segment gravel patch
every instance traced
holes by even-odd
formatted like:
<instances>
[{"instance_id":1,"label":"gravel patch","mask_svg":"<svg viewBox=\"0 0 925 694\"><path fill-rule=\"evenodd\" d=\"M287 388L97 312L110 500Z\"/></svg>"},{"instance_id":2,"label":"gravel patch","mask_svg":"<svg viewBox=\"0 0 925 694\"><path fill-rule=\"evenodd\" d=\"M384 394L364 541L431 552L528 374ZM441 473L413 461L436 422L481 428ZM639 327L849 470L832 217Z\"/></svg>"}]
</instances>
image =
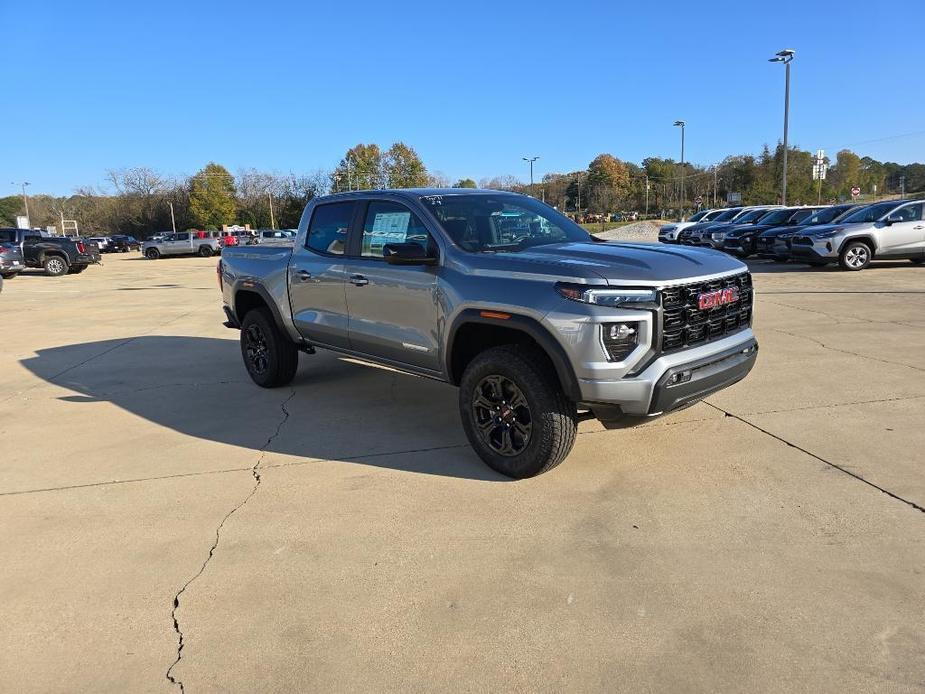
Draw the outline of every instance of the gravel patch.
<instances>
[{"instance_id":1,"label":"gravel patch","mask_svg":"<svg viewBox=\"0 0 925 694\"><path fill-rule=\"evenodd\" d=\"M658 229L666 222L640 221L603 232L594 232L595 236L611 241L657 242Z\"/></svg>"}]
</instances>

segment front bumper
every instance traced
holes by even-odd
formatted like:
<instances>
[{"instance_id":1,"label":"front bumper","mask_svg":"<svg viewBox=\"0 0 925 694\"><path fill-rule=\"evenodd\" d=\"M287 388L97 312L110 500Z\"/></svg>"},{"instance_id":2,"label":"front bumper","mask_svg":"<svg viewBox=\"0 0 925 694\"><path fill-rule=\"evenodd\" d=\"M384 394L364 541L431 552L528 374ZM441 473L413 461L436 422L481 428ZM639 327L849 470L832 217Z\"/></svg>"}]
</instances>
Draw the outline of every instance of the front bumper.
<instances>
[{"instance_id":1,"label":"front bumper","mask_svg":"<svg viewBox=\"0 0 925 694\"><path fill-rule=\"evenodd\" d=\"M643 371L635 376L609 380L579 379L582 401L593 408L595 404L619 407L622 414L636 416L652 416L687 406L744 378L754 365L757 353L757 343L752 330L747 328L725 338L683 351L665 354L655 360ZM689 372L689 378L669 385L668 381L675 373Z\"/></svg>"},{"instance_id":2,"label":"front bumper","mask_svg":"<svg viewBox=\"0 0 925 694\"><path fill-rule=\"evenodd\" d=\"M837 249L840 242L839 238L827 238L817 239L810 237L803 237L798 239L794 239L791 245L791 255L794 260L803 260L819 262L835 262L838 258L838 253Z\"/></svg>"}]
</instances>

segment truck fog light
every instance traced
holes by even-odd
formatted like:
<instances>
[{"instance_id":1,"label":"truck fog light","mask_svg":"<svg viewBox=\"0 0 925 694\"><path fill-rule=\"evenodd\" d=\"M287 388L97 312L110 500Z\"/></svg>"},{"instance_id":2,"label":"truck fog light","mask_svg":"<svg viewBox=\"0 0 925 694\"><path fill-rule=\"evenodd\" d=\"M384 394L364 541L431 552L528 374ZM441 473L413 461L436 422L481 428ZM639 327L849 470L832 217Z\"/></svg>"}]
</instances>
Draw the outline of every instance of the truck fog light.
<instances>
[{"instance_id":1,"label":"truck fog light","mask_svg":"<svg viewBox=\"0 0 925 694\"><path fill-rule=\"evenodd\" d=\"M681 383L690 382L693 373L689 370L673 373L668 379L667 384L669 386L677 385Z\"/></svg>"},{"instance_id":2,"label":"truck fog light","mask_svg":"<svg viewBox=\"0 0 925 694\"><path fill-rule=\"evenodd\" d=\"M613 323L602 325L603 344L608 357L613 361L621 361L627 357L638 344L638 323Z\"/></svg>"}]
</instances>

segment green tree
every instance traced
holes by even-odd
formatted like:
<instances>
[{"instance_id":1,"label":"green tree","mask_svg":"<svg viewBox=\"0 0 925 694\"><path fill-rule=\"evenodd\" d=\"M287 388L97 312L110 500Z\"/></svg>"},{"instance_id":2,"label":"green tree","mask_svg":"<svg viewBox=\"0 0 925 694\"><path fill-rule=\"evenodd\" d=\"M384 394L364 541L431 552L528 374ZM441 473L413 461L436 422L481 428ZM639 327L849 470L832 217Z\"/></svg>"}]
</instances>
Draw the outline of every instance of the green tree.
<instances>
[{"instance_id":1,"label":"green tree","mask_svg":"<svg viewBox=\"0 0 925 694\"><path fill-rule=\"evenodd\" d=\"M478 188L477 182L470 178L463 178L465 179L460 179L452 186L455 188L467 188L474 189Z\"/></svg>"},{"instance_id":2,"label":"green tree","mask_svg":"<svg viewBox=\"0 0 925 694\"><path fill-rule=\"evenodd\" d=\"M192 222L200 228L217 228L224 224L231 224L235 222L236 205L234 177L221 165L211 162L190 179L189 209Z\"/></svg>"},{"instance_id":3,"label":"green tree","mask_svg":"<svg viewBox=\"0 0 925 694\"><path fill-rule=\"evenodd\" d=\"M428 175L425 165L413 148L401 142L395 142L386 153L383 160L383 167L388 187L393 188L406 188L423 187L427 185Z\"/></svg>"},{"instance_id":4,"label":"green tree","mask_svg":"<svg viewBox=\"0 0 925 694\"><path fill-rule=\"evenodd\" d=\"M382 188L385 180L383 156L378 144L359 144L348 150L332 174L332 187L336 190L364 190Z\"/></svg>"},{"instance_id":5,"label":"green tree","mask_svg":"<svg viewBox=\"0 0 925 694\"><path fill-rule=\"evenodd\" d=\"M9 196L0 199L0 225L7 226L15 226L15 217L20 213L23 208L22 200L21 196Z\"/></svg>"},{"instance_id":6,"label":"green tree","mask_svg":"<svg viewBox=\"0 0 925 694\"><path fill-rule=\"evenodd\" d=\"M837 153L836 164L831 172L832 184L836 194L843 198L850 196L850 189L855 186L860 186L862 182L862 166L860 157L850 150L844 149Z\"/></svg>"}]
</instances>

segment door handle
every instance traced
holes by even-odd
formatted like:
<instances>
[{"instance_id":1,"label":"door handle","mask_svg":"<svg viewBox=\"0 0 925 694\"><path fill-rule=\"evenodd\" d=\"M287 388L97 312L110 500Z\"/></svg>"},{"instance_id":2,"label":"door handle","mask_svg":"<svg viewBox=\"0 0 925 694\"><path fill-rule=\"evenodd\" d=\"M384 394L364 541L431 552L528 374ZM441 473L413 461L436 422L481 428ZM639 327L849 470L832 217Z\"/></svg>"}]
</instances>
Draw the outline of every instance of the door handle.
<instances>
[{"instance_id":1,"label":"door handle","mask_svg":"<svg viewBox=\"0 0 925 694\"><path fill-rule=\"evenodd\" d=\"M925 226L921 225L918 225L913 228L916 230L918 230L925 229Z\"/></svg>"},{"instance_id":2,"label":"door handle","mask_svg":"<svg viewBox=\"0 0 925 694\"><path fill-rule=\"evenodd\" d=\"M311 280L312 276L311 273L305 270L301 270L296 273L299 281L304 282Z\"/></svg>"},{"instance_id":3,"label":"door handle","mask_svg":"<svg viewBox=\"0 0 925 694\"><path fill-rule=\"evenodd\" d=\"M351 276L349 280L353 285L358 286L363 286L368 285L369 281L366 277L356 274Z\"/></svg>"}]
</instances>

